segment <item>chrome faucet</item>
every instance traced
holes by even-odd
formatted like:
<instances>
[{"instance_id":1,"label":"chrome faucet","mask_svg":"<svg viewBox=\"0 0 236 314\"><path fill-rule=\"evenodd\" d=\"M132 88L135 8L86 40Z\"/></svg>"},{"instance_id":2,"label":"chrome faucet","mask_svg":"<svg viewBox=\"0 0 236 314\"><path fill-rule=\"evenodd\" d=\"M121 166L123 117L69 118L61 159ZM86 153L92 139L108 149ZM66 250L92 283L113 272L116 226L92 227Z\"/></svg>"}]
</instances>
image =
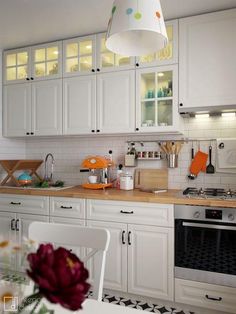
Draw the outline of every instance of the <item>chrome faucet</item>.
<instances>
[{"instance_id":1,"label":"chrome faucet","mask_svg":"<svg viewBox=\"0 0 236 314\"><path fill-rule=\"evenodd\" d=\"M53 155L50 153L48 153L45 158L45 170L44 181L52 181L53 172L54 160L55 162ZM51 172L49 176L48 169L48 160L50 156L51 158Z\"/></svg>"}]
</instances>

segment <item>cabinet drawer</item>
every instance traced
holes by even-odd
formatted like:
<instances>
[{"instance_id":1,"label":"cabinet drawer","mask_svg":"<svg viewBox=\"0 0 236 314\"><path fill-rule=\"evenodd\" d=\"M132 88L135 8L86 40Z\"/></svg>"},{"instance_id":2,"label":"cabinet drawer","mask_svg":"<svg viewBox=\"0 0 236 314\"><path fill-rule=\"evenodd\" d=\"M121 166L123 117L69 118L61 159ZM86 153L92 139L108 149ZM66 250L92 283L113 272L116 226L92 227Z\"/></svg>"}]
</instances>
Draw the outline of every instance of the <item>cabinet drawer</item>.
<instances>
[{"instance_id":1,"label":"cabinet drawer","mask_svg":"<svg viewBox=\"0 0 236 314\"><path fill-rule=\"evenodd\" d=\"M50 215L54 216L72 218L80 218L85 219L85 200L83 199L69 198L51 197L50 200Z\"/></svg>"},{"instance_id":2,"label":"cabinet drawer","mask_svg":"<svg viewBox=\"0 0 236 314\"><path fill-rule=\"evenodd\" d=\"M186 304L190 304L194 306L202 307L224 312L235 313L236 305L236 288L234 288L209 284L191 281L179 279L175 279L175 301Z\"/></svg>"},{"instance_id":3,"label":"cabinet drawer","mask_svg":"<svg viewBox=\"0 0 236 314\"><path fill-rule=\"evenodd\" d=\"M169 204L159 204L135 202L109 201L99 200L87 200L87 219L121 222L150 225L165 226L172 227L174 224L173 205Z\"/></svg>"},{"instance_id":4,"label":"cabinet drawer","mask_svg":"<svg viewBox=\"0 0 236 314\"><path fill-rule=\"evenodd\" d=\"M9 194L5 195L1 195L0 198L0 210L3 211L9 211L17 213L34 214L50 215L49 214L49 197L37 196L30 196L14 195Z\"/></svg>"}]
</instances>

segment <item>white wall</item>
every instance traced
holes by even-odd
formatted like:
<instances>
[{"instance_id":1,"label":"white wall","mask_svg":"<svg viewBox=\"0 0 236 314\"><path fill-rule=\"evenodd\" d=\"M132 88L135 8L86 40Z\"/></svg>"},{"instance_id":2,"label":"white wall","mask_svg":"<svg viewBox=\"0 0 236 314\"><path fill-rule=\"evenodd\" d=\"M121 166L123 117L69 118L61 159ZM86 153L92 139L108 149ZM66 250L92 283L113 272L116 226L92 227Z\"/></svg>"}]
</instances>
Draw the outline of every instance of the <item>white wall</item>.
<instances>
[{"instance_id":1,"label":"white wall","mask_svg":"<svg viewBox=\"0 0 236 314\"><path fill-rule=\"evenodd\" d=\"M6 139L2 137L2 51L0 48L0 159L20 159L25 158L25 141L21 139L17 140L13 139L15 140ZM2 177L5 175L5 171L1 168L0 169L0 177Z\"/></svg>"},{"instance_id":2,"label":"white wall","mask_svg":"<svg viewBox=\"0 0 236 314\"><path fill-rule=\"evenodd\" d=\"M124 155L127 149L126 140L140 139L155 140L166 138L166 136L120 136L116 137L94 136L90 136L86 138L73 137L63 138L39 139L27 139L26 144L26 154L27 158L44 158L49 151L54 154L56 162L55 167L55 179L60 179L65 180L67 184L81 184L86 178L87 174L81 174L79 171L82 160L88 155L106 155L110 149L113 151L114 161L117 163L124 163ZM208 187L215 187L232 188L236 189L236 174L223 174L217 173L212 175L201 173L196 180L190 182L187 178L188 170L190 164L191 156L190 152L192 143L184 144L184 146L179 157L179 167L176 169L169 169L169 188L173 188L182 189L187 186ZM196 120L195 118L185 119L184 137L205 138L236 137L236 118L229 118L213 117L208 119ZM139 161L138 167L159 168L166 165L166 161ZM157 150L157 144L149 144L145 146L145 150ZM210 142L201 143L201 150L207 152ZM213 156L215 149L215 143L213 143ZM195 144L195 150L199 146ZM213 161L215 164L215 157Z\"/></svg>"}]
</instances>

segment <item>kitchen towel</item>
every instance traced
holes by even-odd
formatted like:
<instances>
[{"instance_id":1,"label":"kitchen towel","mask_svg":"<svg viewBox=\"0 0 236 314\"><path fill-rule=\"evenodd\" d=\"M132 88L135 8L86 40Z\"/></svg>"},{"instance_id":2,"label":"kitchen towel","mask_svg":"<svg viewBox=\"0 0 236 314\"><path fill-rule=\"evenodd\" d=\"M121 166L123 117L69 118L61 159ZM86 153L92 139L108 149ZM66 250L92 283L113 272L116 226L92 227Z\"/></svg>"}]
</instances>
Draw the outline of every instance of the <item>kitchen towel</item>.
<instances>
[{"instance_id":1,"label":"kitchen towel","mask_svg":"<svg viewBox=\"0 0 236 314\"><path fill-rule=\"evenodd\" d=\"M206 167L208 156L209 155L201 151L198 151L195 156L191 164L190 169L190 173L196 175L196 176L198 175L200 171L206 172Z\"/></svg>"},{"instance_id":2,"label":"kitchen towel","mask_svg":"<svg viewBox=\"0 0 236 314\"><path fill-rule=\"evenodd\" d=\"M222 139L217 139L216 144L217 161L216 166L216 172L232 173L236 173L236 138L230 138L224 139L226 138L220 138Z\"/></svg>"}]
</instances>

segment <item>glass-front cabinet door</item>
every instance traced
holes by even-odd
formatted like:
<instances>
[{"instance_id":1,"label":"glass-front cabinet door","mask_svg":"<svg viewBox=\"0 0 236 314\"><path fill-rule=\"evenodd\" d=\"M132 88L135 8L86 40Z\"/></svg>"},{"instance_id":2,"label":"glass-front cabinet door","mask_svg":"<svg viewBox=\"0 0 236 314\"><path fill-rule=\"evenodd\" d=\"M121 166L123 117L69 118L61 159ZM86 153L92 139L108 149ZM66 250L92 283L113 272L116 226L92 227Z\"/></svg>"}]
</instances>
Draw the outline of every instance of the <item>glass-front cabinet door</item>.
<instances>
[{"instance_id":1,"label":"glass-front cabinet door","mask_svg":"<svg viewBox=\"0 0 236 314\"><path fill-rule=\"evenodd\" d=\"M80 37L77 38L66 40L63 43L64 58L63 63L63 68L64 68L63 72L66 77L77 75L82 75L91 74L91 72L95 72L96 68L95 59L95 49L96 35L92 36Z\"/></svg>"},{"instance_id":2,"label":"glass-front cabinet door","mask_svg":"<svg viewBox=\"0 0 236 314\"><path fill-rule=\"evenodd\" d=\"M32 60L32 79L37 80L41 80L59 78L62 76L62 43L60 42L54 42L52 43L34 46L31 48Z\"/></svg>"},{"instance_id":3,"label":"glass-front cabinet door","mask_svg":"<svg viewBox=\"0 0 236 314\"><path fill-rule=\"evenodd\" d=\"M10 50L5 52L4 55L4 82L5 84L18 83L23 83L27 80L29 80L30 74L30 48L22 48L24 49Z\"/></svg>"},{"instance_id":4,"label":"glass-front cabinet door","mask_svg":"<svg viewBox=\"0 0 236 314\"><path fill-rule=\"evenodd\" d=\"M141 69L137 71L137 80L136 84L137 96L137 103L136 114L137 112L136 126L138 131L148 132L163 131L163 132L170 131L176 131L178 126L178 65L173 65L171 66L166 66L147 69Z\"/></svg>"},{"instance_id":5,"label":"glass-front cabinet door","mask_svg":"<svg viewBox=\"0 0 236 314\"><path fill-rule=\"evenodd\" d=\"M134 57L124 56L119 55L112 52L107 49L105 43L106 38L106 34L102 33L97 35L97 40L96 38L97 46L97 72L109 72L113 71L129 69L133 69L135 66L135 59Z\"/></svg>"},{"instance_id":6,"label":"glass-front cabinet door","mask_svg":"<svg viewBox=\"0 0 236 314\"><path fill-rule=\"evenodd\" d=\"M179 21L175 20L174 21L166 22L166 27L168 38L168 42L167 46L163 49L155 53L150 54L139 57L136 58L136 66L139 67L148 67L158 65L162 65L173 64L178 63L178 22Z\"/></svg>"}]
</instances>

